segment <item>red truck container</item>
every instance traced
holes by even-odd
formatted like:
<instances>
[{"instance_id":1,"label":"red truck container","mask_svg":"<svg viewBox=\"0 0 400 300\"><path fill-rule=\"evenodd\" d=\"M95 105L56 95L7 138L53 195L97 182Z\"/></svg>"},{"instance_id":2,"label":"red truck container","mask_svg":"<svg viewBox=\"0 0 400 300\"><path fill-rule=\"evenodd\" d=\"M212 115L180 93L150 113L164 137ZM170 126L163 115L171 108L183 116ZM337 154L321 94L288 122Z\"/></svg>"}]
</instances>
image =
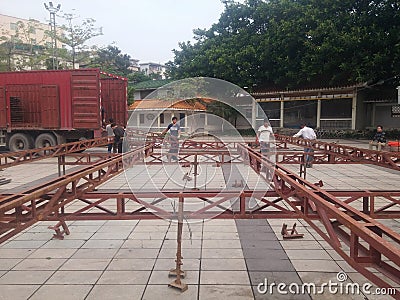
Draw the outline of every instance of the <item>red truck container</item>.
<instances>
[{"instance_id":1,"label":"red truck container","mask_svg":"<svg viewBox=\"0 0 400 300\"><path fill-rule=\"evenodd\" d=\"M104 73L97 69L78 69L76 70L64 70L50 71L46 70L9 72L0 72L0 144L6 145L11 151L23 150L35 147L36 148L86 138L92 138L101 135L102 129L109 118L113 118L117 124L125 125L127 120L127 79Z\"/></svg>"}]
</instances>

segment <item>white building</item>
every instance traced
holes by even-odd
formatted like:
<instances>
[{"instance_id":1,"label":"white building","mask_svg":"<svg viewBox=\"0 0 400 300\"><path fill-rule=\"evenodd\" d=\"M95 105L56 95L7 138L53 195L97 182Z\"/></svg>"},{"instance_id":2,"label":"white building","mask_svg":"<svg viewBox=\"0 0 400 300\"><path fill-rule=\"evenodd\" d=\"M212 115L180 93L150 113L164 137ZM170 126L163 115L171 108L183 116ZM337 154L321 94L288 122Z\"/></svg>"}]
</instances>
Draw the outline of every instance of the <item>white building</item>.
<instances>
[{"instance_id":1,"label":"white building","mask_svg":"<svg viewBox=\"0 0 400 300\"><path fill-rule=\"evenodd\" d=\"M165 65L160 64L156 63L148 62L150 63L141 63L139 64L140 68L140 71L145 72L143 73L149 76L152 74L155 74L160 76L159 80L160 79L164 79L166 78L165 71L166 73L166 69Z\"/></svg>"},{"instance_id":2,"label":"white building","mask_svg":"<svg viewBox=\"0 0 400 300\"><path fill-rule=\"evenodd\" d=\"M0 35L4 38L0 42L0 49L4 55L1 56L3 65L8 64L7 69L23 69L27 70L35 68L45 68L45 64L40 57L39 53L52 48L52 38L48 33L51 29L49 24L41 23L40 21L32 19L24 19L0 14ZM66 46L60 42L57 43L57 48L63 48Z\"/></svg>"},{"instance_id":3,"label":"white building","mask_svg":"<svg viewBox=\"0 0 400 300\"><path fill-rule=\"evenodd\" d=\"M133 104L129 106L129 126L146 131L161 132L170 124L173 117L177 117L183 132L189 133L189 134L200 130L204 130L204 121L206 108L204 104L197 102L190 103L183 101L171 105L170 101L155 99L147 99L145 100L136 100Z\"/></svg>"}]
</instances>

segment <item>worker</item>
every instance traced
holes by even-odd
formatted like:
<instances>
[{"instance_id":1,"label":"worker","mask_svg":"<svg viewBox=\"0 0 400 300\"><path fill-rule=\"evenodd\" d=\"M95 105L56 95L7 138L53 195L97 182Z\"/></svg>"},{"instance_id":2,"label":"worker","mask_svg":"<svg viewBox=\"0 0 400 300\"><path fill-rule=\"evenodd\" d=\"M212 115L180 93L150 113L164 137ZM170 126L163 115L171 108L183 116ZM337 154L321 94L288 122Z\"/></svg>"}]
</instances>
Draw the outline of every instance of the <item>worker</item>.
<instances>
[{"instance_id":1,"label":"worker","mask_svg":"<svg viewBox=\"0 0 400 300\"><path fill-rule=\"evenodd\" d=\"M114 142L114 132L112 127L114 123L114 121L112 117L111 119L110 117L109 122L106 126L106 130L108 138L108 153L112 153L111 152L113 148Z\"/></svg>"},{"instance_id":2,"label":"worker","mask_svg":"<svg viewBox=\"0 0 400 300\"><path fill-rule=\"evenodd\" d=\"M372 150L374 146L375 147L376 147L378 151L381 151L382 146L386 146L386 141L385 132L383 132L383 126L379 125L378 124L375 135L369 143L369 149Z\"/></svg>"},{"instance_id":3,"label":"worker","mask_svg":"<svg viewBox=\"0 0 400 300\"><path fill-rule=\"evenodd\" d=\"M169 132L169 136L170 148L167 156L170 163L171 159L178 161L178 156L177 158L179 147L179 137L181 129L180 130L180 125L177 121L177 117L173 117L172 119L172 123L170 123L166 129L161 133L164 134L168 132Z\"/></svg>"},{"instance_id":4,"label":"worker","mask_svg":"<svg viewBox=\"0 0 400 300\"><path fill-rule=\"evenodd\" d=\"M301 137L306 140L308 145L311 146L313 145L313 141L317 140L316 139L316 134L314 130L306 125L306 123L302 123L301 125L301 129L293 136L296 137ZM312 163L314 159L313 155L307 153L311 153L315 151L311 147L307 147L303 149L306 154L305 160L306 162L306 167L308 168L312 168Z\"/></svg>"}]
</instances>

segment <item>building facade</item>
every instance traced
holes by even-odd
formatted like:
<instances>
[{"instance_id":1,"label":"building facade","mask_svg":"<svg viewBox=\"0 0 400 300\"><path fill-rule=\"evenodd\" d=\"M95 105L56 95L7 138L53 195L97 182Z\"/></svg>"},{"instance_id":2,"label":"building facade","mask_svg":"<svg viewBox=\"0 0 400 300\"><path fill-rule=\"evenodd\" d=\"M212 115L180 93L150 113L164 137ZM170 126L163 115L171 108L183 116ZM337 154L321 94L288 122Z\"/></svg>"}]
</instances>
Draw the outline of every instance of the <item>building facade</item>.
<instances>
[{"instance_id":1,"label":"building facade","mask_svg":"<svg viewBox=\"0 0 400 300\"><path fill-rule=\"evenodd\" d=\"M166 79L166 73L165 75L166 69L165 65L160 64L156 63L148 62L150 63L141 63L139 64L140 68L140 72L141 71L146 75L150 76L151 75L155 75L159 76L159 79Z\"/></svg>"},{"instance_id":2,"label":"building facade","mask_svg":"<svg viewBox=\"0 0 400 300\"><path fill-rule=\"evenodd\" d=\"M52 38L48 33L51 29L49 24L45 24L33 19L24 19L0 14L0 42L1 62L4 70L20 70L41 69L45 69L45 62L41 54L52 48ZM65 45L58 41L57 46L58 49L66 47Z\"/></svg>"},{"instance_id":3,"label":"building facade","mask_svg":"<svg viewBox=\"0 0 400 300\"><path fill-rule=\"evenodd\" d=\"M400 98L396 89L392 87L380 88L371 88L362 84L350 86L342 87L286 91L268 92L256 92L251 94L262 107L274 127L289 128L297 128L301 122L305 122L310 126L321 129L333 130L342 129L361 130L379 125L389 128L400 128L400 119L395 113L400 107Z\"/></svg>"},{"instance_id":4,"label":"building facade","mask_svg":"<svg viewBox=\"0 0 400 300\"><path fill-rule=\"evenodd\" d=\"M200 129L204 130L204 123L206 107L202 104L198 102L194 103L190 103L183 101L173 104L169 101L157 99L148 99L144 100L138 100L128 107L129 121L128 126L146 131L159 132L163 131L171 122L173 117L178 117L182 131L189 134L197 131Z\"/></svg>"}]
</instances>

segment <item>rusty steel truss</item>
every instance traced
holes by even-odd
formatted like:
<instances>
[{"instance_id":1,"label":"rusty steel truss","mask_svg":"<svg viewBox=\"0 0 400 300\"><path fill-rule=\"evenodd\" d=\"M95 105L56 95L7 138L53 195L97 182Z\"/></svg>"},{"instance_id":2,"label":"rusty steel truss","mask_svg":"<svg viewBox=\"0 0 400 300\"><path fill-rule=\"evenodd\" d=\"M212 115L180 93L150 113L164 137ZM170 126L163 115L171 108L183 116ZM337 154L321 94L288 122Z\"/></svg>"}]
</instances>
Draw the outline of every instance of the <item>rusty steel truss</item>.
<instances>
[{"instance_id":1,"label":"rusty steel truss","mask_svg":"<svg viewBox=\"0 0 400 300\"><path fill-rule=\"evenodd\" d=\"M15 152L1 153L0 156L0 168L5 168L16 165L58 156L82 151L95 147L106 146L109 142L108 137L103 137L101 138L97 138L62 144L54 146L25 150Z\"/></svg>"},{"instance_id":2,"label":"rusty steel truss","mask_svg":"<svg viewBox=\"0 0 400 300\"><path fill-rule=\"evenodd\" d=\"M338 143L329 143L316 140L312 141L300 138L282 135L275 135L275 140L280 142L279 147L280 148L288 147L284 143L295 145L306 148L313 148L311 149L322 151L324 155L323 160L332 163L344 162L361 163L372 164L396 170L400 170L400 152L377 151L337 144Z\"/></svg>"},{"instance_id":3,"label":"rusty steel truss","mask_svg":"<svg viewBox=\"0 0 400 300\"><path fill-rule=\"evenodd\" d=\"M274 164L269 159L247 145L238 143L187 142L179 154L179 163L197 166L200 162L197 158L202 156L205 163L211 162L218 166L235 162L246 162L262 178L271 185L271 189L262 191L244 188L230 191L216 190L201 191L189 189L177 191L164 190L157 192L144 190L136 192L124 190L96 190L96 187L113 177L121 173L124 167L148 163L152 164L161 163L163 153L160 148L155 149L153 143L131 150L123 155L99 155L95 161L87 156L75 155L77 164L81 163L85 165L79 170L18 194L0 195L0 244L38 221L47 220L58 222L53 228L56 232L55 237L62 238L64 233L69 233L66 221L73 220L108 220L153 219L163 218L176 221L181 225L177 235L182 234L182 219L222 218L229 219L255 219L282 218L303 219L323 238L332 246L334 250L356 270L378 286L388 288L400 283L400 234L380 223L377 219L399 218L400 191L327 191L322 188L322 183L310 183L280 164ZM181 256L180 241L178 236L177 266L174 274L181 274ZM178 203L178 211L165 208L169 205L160 205L172 201ZM186 205L195 201L202 205L196 209L187 210ZM172 285L184 290L185 286L180 280L180 275ZM74 206L67 206L73 201L80 203L79 209ZM257 206L249 206L250 198L257 202ZM340 155L333 148L327 150ZM393 297L400 299L400 293ZM351 156L349 152L341 155Z\"/></svg>"}]
</instances>

